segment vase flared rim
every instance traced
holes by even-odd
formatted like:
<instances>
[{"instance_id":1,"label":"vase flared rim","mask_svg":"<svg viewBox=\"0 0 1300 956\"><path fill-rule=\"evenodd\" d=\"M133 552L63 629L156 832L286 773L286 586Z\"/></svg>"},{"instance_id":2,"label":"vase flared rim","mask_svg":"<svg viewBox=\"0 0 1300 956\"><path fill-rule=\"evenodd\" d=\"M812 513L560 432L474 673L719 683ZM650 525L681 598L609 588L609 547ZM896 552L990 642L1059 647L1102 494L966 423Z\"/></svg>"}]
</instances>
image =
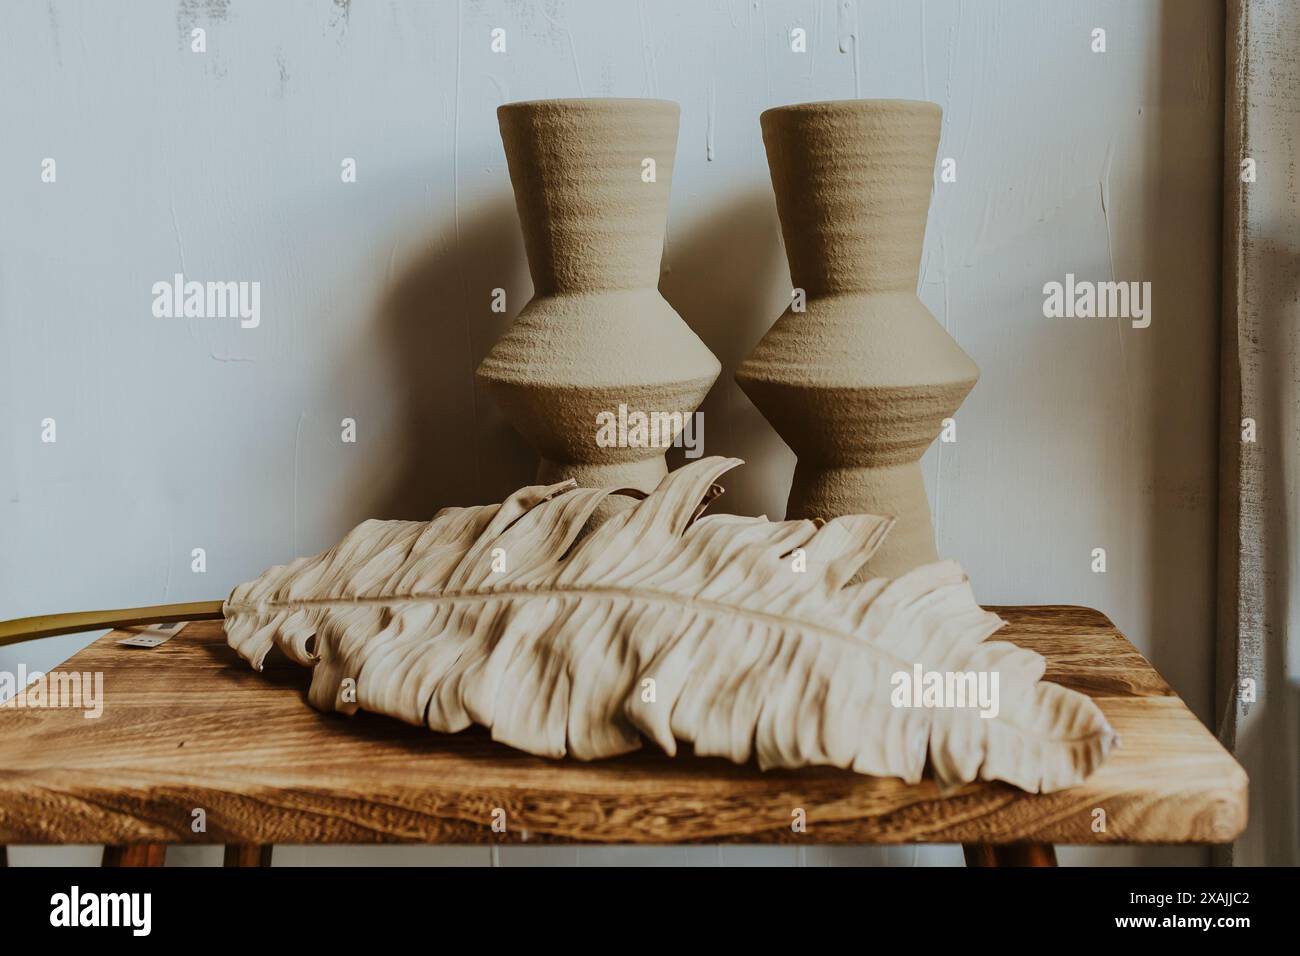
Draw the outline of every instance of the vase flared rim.
<instances>
[{"instance_id":1,"label":"vase flared rim","mask_svg":"<svg viewBox=\"0 0 1300 956\"><path fill-rule=\"evenodd\" d=\"M671 100L652 98L620 97L590 97L588 98L558 98L515 101L502 104L496 110L500 114L516 111L534 111L544 109L579 111L591 111L610 110L625 111L631 109L656 110L677 112L681 109L678 103Z\"/></svg>"},{"instance_id":2,"label":"vase flared rim","mask_svg":"<svg viewBox=\"0 0 1300 956\"><path fill-rule=\"evenodd\" d=\"M942 115L942 108L939 104L925 100L901 99L840 99L789 104L773 107L763 111L760 115L760 120L769 116L796 114L839 113L893 113L919 115Z\"/></svg>"}]
</instances>

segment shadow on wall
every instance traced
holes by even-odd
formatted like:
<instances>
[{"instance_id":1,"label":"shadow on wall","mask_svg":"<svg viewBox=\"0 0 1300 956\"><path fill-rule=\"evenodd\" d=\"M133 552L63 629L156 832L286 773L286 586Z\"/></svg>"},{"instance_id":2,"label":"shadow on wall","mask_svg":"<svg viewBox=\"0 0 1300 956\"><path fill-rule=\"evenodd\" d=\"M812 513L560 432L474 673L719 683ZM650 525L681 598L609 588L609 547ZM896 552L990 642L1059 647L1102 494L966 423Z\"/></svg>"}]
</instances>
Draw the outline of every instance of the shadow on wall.
<instances>
[{"instance_id":1,"label":"shadow on wall","mask_svg":"<svg viewBox=\"0 0 1300 956\"><path fill-rule=\"evenodd\" d=\"M473 382L474 370L531 295L517 214L509 193L462 216L456 229L435 230L434 236L460 234L447 242L432 237L391 283L373 321L389 366L387 382L398 414L392 447L397 451L384 483L361 491L360 515L426 520L442 507L498 501L535 478L537 454L505 420L490 395ZM728 493L715 509L744 514L781 514L794 460L766 462L762 453L770 427L734 384L733 371L785 306L788 281L771 191L754 189L697 218L693 226L671 233L659 290L721 361L724 370L700 409L705 413L704 453L734 455L750 462L727 481ZM509 308L505 315L491 312L492 291L505 287ZM683 450L670 451L669 468L683 464Z\"/></svg>"},{"instance_id":2,"label":"shadow on wall","mask_svg":"<svg viewBox=\"0 0 1300 956\"><path fill-rule=\"evenodd\" d=\"M1187 17L1184 3L1168 0L1161 3L1158 55L1151 60L1146 82L1155 124L1154 147L1142 171L1147 206L1141 211L1142 275L1116 275L1115 280L1151 280L1150 328L1121 330L1121 334L1145 347L1129 351L1129 361L1140 354L1140 365L1129 373L1129 403L1146 455L1137 469L1138 491L1150 516L1146 555L1150 572L1150 617L1145 623L1151 656L1163 674L1201 719L1212 725L1213 614L1206 615L1203 604L1185 599L1189 589L1204 594L1215 594L1213 553L1217 543L1217 442L1218 321L1221 285L1222 127L1212 141L1206 137L1206 125L1189 120L1189 112L1222 110L1223 49L1217 33L1206 37L1196 17ZM1217 251L1206 263L1187 262L1184 244L1169 242L1171 234L1212 231L1209 247ZM1187 57L1202 52L1205 60L1189 71ZM1189 328L1187 314L1204 316L1204 321Z\"/></svg>"},{"instance_id":3,"label":"shadow on wall","mask_svg":"<svg viewBox=\"0 0 1300 956\"><path fill-rule=\"evenodd\" d=\"M1294 740L1300 709L1300 689L1287 682L1286 642L1297 637L1287 633L1295 596L1284 583L1293 581L1293 545L1286 530L1294 526L1294 518L1287 513L1293 494L1288 482L1286 449L1294 446L1294 431L1288 427L1297 414L1294 386L1285 371L1295 351L1288 306L1300 297L1300 257L1296 257L1294 223L1279 223L1256 246L1261 275L1273 276L1271 294L1262 297L1267 304L1261 310L1257 326L1266 331L1255 355L1241 355L1242 372L1262 382L1259 407L1268 411L1260 418L1256 443L1248 448L1244 474L1260 482L1266 507L1258 566L1265 580L1255 585L1264 591L1262 601L1258 593L1243 602L1241 617L1262 613L1264 623L1256 673L1223 674L1220 678L1236 683L1241 677L1252 677L1265 690L1251 706L1260 709L1244 730L1235 730L1240 761L1252 773L1248 829L1239 844L1251 847L1246 857L1270 866L1290 865L1299 840L1294 798L1300 773L1296 751L1286 743ZM1239 423L1225 422L1222 427L1238 435ZM1235 708L1227 715L1236 724Z\"/></svg>"},{"instance_id":4,"label":"shadow on wall","mask_svg":"<svg viewBox=\"0 0 1300 956\"><path fill-rule=\"evenodd\" d=\"M765 513L774 518L782 517L794 465L793 452L773 461L770 448L783 446L775 432L734 382L734 371L788 304L788 269L783 256L776 209L770 187L763 184L702 213L686 228L670 231L660 283L661 293L718 358L723 370L700 409L704 414L704 454L741 457L748 464L723 478L726 495L710 510L749 515ZM667 457L670 470L685 462L683 449L672 449Z\"/></svg>"},{"instance_id":5,"label":"shadow on wall","mask_svg":"<svg viewBox=\"0 0 1300 956\"><path fill-rule=\"evenodd\" d=\"M377 517L428 520L442 506L496 502L535 477L536 454L502 417L489 396L474 383L474 370L526 300L520 226L509 194L462 215L454 228L438 231L452 237L445 243L432 238L389 286L374 323L388 359L391 379L384 386L393 390L398 417L395 447L398 452L386 485L373 490L363 513ZM491 312L492 289L506 288L508 313Z\"/></svg>"}]
</instances>

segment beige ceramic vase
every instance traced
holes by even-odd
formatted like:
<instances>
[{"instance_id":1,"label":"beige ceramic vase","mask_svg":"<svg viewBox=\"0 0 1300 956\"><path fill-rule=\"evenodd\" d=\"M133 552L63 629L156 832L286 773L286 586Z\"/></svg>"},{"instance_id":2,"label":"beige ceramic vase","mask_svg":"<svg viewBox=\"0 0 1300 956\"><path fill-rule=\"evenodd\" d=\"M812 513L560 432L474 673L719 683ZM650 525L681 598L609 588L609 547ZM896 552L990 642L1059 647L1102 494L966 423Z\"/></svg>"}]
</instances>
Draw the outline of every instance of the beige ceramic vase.
<instances>
[{"instance_id":1,"label":"beige ceramic vase","mask_svg":"<svg viewBox=\"0 0 1300 956\"><path fill-rule=\"evenodd\" d=\"M825 517L859 513L893 515L898 521L863 574L892 577L938 557L919 459L977 381L978 369L923 305L916 294L942 109L929 102L864 100L803 104L764 111L761 124L793 285L807 296L803 312L797 296L737 371L736 380L798 457L786 518Z\"/></svg>"},{"instance_id":2,"label":"beige ceramic vase","mask_svg":"<svg viewBox=\"0 0 1300 956\"><path fill-rule=\"evenodd\" d=\"M481 364L477 373L513 425L541 454L537 480L548 483L570 477L587 487L629 487L651 492L667 471L663 453L681 427L659 433L657 447L621 447L600 437L600 415L663 413L663 422L681 421L698 407L721 370L718 360L657 291L680 112L675 102L638 99L578 99L511 103L497 109L535 294ZM626 444L642 442L633 431Z\"/></svg>"}]
</instances>

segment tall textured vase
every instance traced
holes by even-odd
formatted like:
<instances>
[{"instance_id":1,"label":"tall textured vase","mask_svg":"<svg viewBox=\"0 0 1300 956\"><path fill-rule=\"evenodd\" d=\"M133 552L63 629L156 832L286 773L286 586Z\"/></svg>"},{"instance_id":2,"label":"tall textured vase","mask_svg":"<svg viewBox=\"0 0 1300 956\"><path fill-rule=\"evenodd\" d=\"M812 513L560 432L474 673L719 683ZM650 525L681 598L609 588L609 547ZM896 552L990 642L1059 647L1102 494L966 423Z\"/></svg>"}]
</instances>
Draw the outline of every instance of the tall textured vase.
<instances>
[{"instance_id":1,"label":"tall textured vase","mask_svg":"<svg viewBox=\"0 0 1300 956\"><path fill-rule=\"evenodd\" d=\"M476 372L514 426L541 454L537 480L547 482L572 477L585 487L614 486L651 491L667 471L663 453L681 427L663 431L654 447L634 430L612 443L607 428L601 437L601 416L665 413L665 421L680 421L696 409L721 371L718 360L660 295L658 285L678 127L679 106L667 101L631 99L578 99L512 103L499 107L498 116L535 293Z\"/></svg>"},{"instance_id":2,"label":"tall textured vase","mask_svg":"<svg viewBox=\"0 0 1300 956\"><path fill-rule=\"evenodd\" d=\"M761 124L793 285L798 294L738 370L735 379L798 457L786 518L872 513L896 516L898 522L864 572L891 577L938 557L919 461L922 455L975 384L979 370L923 305L916 292L941 119L940 107L927 102L866 100L803 104L764 111Z\"/></svg>"}]
</instances>

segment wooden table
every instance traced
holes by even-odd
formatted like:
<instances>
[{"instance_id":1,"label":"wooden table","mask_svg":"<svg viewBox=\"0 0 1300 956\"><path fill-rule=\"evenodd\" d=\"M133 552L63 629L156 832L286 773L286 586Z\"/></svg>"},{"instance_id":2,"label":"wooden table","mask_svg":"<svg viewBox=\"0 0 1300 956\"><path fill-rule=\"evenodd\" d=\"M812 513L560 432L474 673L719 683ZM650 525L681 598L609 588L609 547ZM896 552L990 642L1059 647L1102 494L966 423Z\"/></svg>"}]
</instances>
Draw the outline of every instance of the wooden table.
<instances>
[{"instance_id":1,"label":"wooden table","mask_svg":"<svg viewBox=\"0 0 1300 956\"><path fill-rule=\"evenodd\" d=\"M123 631L108 634L67 661L60 671L103 671L105 710L98 720L73 710L0 708L0 843L107 843L106 863L159 866L168 843L226 843L228 865L264 865L274 843L796 843L833 844L964 843L968 865L1053 864L1052 844L1212 843L1229 841L1244 829L1247 811L1247 775L1151 666L1100 612L1077 607L993 607L1009 624L998 636L1045 654L1048 678L1093 696L1121 737L1120 746L1084 785L1049 795L1029 795L1003 784L975 783L943 796L931 781L914 786L833 769L764 772L715 759L667 757L650 744L636 754L592 764L532 757L496 744L480 729L443 736L368 713L351 718L317 713L304 702L308 671L283 661L255 674L226 647L219 621L195 622L157 649L122 648ZM793 832L795 810L806 813L807 832ZM206 814L206 832L191 828L198 808ZM1097 809L1105 812L1105 828L1096 829Z\"/></svg>"}]
</instances>

